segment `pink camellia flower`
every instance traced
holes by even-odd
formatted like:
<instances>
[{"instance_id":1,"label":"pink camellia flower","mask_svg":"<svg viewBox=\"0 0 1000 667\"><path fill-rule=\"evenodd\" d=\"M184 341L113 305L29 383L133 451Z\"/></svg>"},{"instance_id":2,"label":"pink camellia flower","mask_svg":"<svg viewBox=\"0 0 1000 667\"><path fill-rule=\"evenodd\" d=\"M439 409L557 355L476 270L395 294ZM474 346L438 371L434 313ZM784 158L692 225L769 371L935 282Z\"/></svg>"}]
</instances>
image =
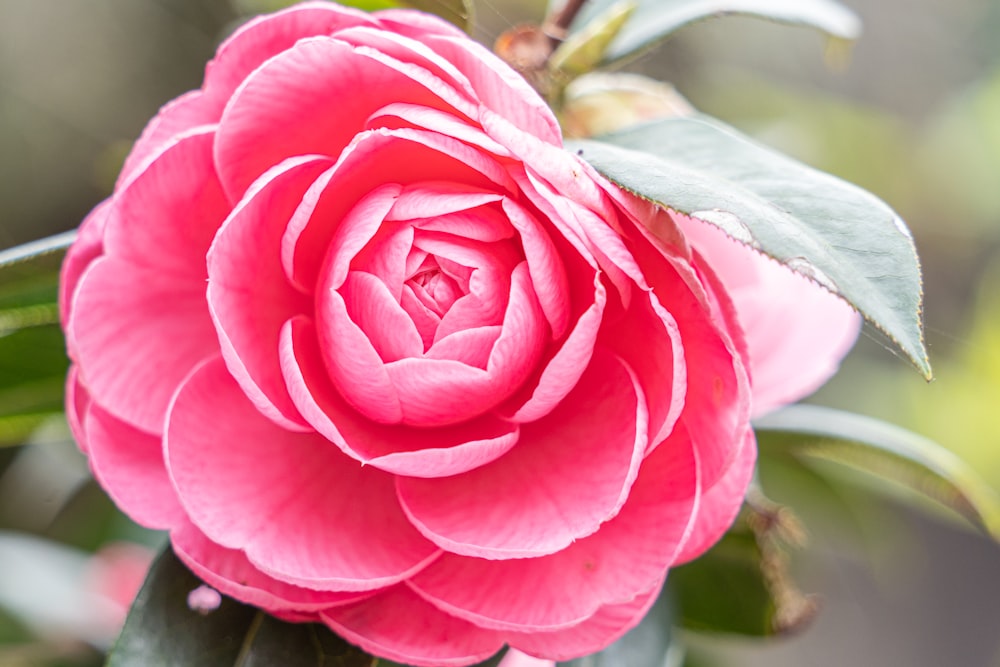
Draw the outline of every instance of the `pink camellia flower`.
<instances>
[{"instance_id":1,"label":"pink camellia flower","mask_svg":"<svg viewBox=\"0 0 1000 667\"><path fill-rule=\"evenodd\" d=\"M700 555L727 529L741 502L755 461L751 372L768 378L767 408L796 398L830 373L857 325L852 312L819 289L723 237L687 238L698 225L623 192L563 147L551 110L519 76L481 46L436 18L410 11L363 13L325 2L307 3L247 23L221 46L200 89L172 101L151 121L127 160L113 194L88 217L64 264L62 309L72 367L67 400L70 422L99 482L133 520L169 532L175 553L212 588L288 620L318 621L375 655L414 665L468 665L508 645L530 656L559 660L599 651L636 624L655 599L670 567ZM836 326L795 328L799 315L829 314ZM783 355L797 330L807 343ZM783 291L794 282L798 291L790 308ZM731 267L715 259L739 255Z\"/></svg>"}]
</instances>

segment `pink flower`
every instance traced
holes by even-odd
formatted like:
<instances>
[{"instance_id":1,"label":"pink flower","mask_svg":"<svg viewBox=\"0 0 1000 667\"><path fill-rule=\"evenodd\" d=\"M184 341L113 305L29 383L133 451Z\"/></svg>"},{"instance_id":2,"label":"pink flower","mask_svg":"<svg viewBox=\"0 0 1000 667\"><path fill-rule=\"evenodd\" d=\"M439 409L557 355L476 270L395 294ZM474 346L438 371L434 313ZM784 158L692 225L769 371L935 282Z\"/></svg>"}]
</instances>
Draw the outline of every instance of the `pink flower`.
<instances>
[{"instance_id":1,"label":"pink flower","mask_svg":"<svg viewBox=\"0 0 1000 667\"><path fill-rule=\"evenodd\" d=\"M437 18L405 10L366 14L327 3L307 3L248 23L221 46L200 88L164 106L137 141L111 197L89 215L63 267L63 316L73 368L68 383L67 414L97 479L124 510L142 525L169 530L175 552L211 587L289 620L320 621L373 654L416 665L466 665L484 659L506 644L533 656L558 660L598 651L635 625L654 600L670 567L699 555L730 525L742 499L755 459L748 363L758 371L754 351L769 344L741 331L742 303L727 287L732 278L685 238L691 224L623 192L563 148L556 119L525 82L486 50ZM819 341L797 363L831 365L840 353ZM806 370L783 359L773 378L793 381ZM805 283L804 300L823 293ZM741 249L752 266L766 262Z\"/></svg>"}]
</instances>

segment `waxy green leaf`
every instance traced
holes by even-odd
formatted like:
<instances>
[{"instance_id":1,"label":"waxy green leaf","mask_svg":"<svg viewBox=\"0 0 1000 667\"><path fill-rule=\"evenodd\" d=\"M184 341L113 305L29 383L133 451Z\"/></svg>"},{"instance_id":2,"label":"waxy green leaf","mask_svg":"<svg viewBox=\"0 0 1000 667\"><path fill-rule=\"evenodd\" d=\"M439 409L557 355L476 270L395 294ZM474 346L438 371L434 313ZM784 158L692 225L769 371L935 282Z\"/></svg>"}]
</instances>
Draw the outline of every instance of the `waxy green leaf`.
<instances>
[{"instance_id":1,"label":"waxy green leaf","mask_svg":"<svg viewBox=\"0 0 1000 667\"><path fill-rule=\"evenodd\" d=\"M588 141L570 141L566 143L605 176L627 190L667 208L714 225L733 238L773 258L843 298L896 343L928 380L932 374L924 345L921 319L922 293L919 263L910 233L898 215L877 197L855 186L814 169L752 141L734 129L704 116L666 118Z\"/></svg>"},{"instance_id":2,"label":"waxy green leaf","mask_svg":"<svg viewBox=\"0 0 1000 667\"><path fill-rule=\"evenodd\" d=\"M218 609L204 613L189 609L188 594L202 584L167 547L154 563L130 611L123 630L110 655L105 667L171 667L178 664L187 667L272 667L276 666L345 667L393 667L397 664L372 656L346 642L323 625L287 623L224 596ZM495 667L501 659L500 654L476 667Z\"/></svg>"},{"instance_id":3,"label":"waxy green leaf","mask_svg":"<svg viewBox=\"0 0 1000 667\"><path fill-rule=\"evenodd\" d=\"M695 22L729 14L741 14L790 24L815 28L841 40L853 40L859 36L861 29L860 21L855 13L835 0L638 0L636 11L604 52L604 64L631 56L650 47L667 38L681 28ZM589 23L621 0L590 0L584 7L571 26L571 34L587 29Z\"/></svg>"},{"instance_id":4,"label":"waxy green leaf","mask_svg":"<svg viewBox=\"0 0 1000 667\"><path fill-rule=\"evenodd\" d=\"M899 484L956 512L994 538L1000 541L1000 499L995 491L958 457L933 441L899 427L869 417L818 406L798 405L786 408L755 421L754 425L763 454L786 453L804 461L826 461L836 463Z\"/></svg>"}]
</instances>

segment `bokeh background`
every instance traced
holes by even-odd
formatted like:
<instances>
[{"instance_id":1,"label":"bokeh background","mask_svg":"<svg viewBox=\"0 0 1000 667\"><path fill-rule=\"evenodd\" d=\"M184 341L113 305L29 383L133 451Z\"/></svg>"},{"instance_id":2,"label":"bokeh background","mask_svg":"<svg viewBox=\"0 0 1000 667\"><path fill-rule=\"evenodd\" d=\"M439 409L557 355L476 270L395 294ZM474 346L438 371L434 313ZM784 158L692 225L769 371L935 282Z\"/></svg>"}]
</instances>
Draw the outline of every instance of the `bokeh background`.
<instances>
[{"instance_id":1,"label":"bokeh background","mask_svg":"<svg viewBox=\"0 0 1000 667\"><path fill-rule=\"evenodd\" d=\"M1000 482L1000 1L988 0L845 0L863 19L866 33L852 49L813 32L734 17L694 25L629 67L672 82L693 104L795 157L865 187L889 202L912 227L925 272L927 339L937 378L929 385L869 329L837 377L812 400L897 422L955 450L997 489ZM109 191L128 146L161 104L200 83L203 68L221 37L256 3L252 0L0 0L0 249L73 228ZM817 594L823 610L809 627L790 637L758 641L688 635L690 665L778 666L1000 667L1000 549L945 514L912 510L908 498L877 498L861 478L839 488L839 509L811 501L810 491L778 478L770 495L796 508L809 530L809 547L794 559L801 586ZM100 653L87 645L106 646L128 588L141 573L143 553L121 544L125 540L155 546L161 538L136 528L118 514L89 478L86 467L59 422L52 422L23 447L0 447L0 667L100 664ZM540 20L542 0L478 0L479 37L486 40L519 22Z\"/></svg>"}]
</instances>

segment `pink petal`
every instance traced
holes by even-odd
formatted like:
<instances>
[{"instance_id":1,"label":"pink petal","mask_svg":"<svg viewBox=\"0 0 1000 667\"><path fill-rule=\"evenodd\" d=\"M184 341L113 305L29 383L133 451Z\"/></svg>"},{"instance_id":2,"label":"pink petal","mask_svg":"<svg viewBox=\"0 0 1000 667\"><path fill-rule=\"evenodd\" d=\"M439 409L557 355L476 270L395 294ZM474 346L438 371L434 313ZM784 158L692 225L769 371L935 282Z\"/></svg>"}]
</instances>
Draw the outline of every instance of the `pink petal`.
<instances>
[{"instance_id":1,"label":"pink petal","mask_svg":"<svg viewBox=\"0 0 1000 667\"><path fill-rule=\"evenodd\" d=\"M259 607L271 613L284 611L313 612L332 607L359 601L371 596L372 592L336 592L320 591L299 587L271 578L252 565L241 551L226 548L212 542L190 522L184 522L171 531L170 538L174 552L198 577L220 592L245 603Z\"/></svg>"},{"instance_id":2,"label":"pink petal","mask_svg":"<svg viewBox=\"0 0 1000 667\"><path fill-rule=\"evenodd\" d=\"M558 660L567 660L596 653L606 648L640 623L643 618L656 601L662 584L654 586L652 590L639 595L632 601L603 607L588 619L577 625L567 629L549 633L534 632L523 634L508 633L505 637L512 646L527 652L552 658Z\"/></svg>"},{"instance_id":3,"label":"pink petal","mask_svg":"<svg viewBox=\"0 0 1000 667\"><path fill-rule=\"evenodd\" d=\"M800 399L813 392L835 373L841 360L851 348L860 330L861 318L847 303L817 284L774 261L732 240L714 226L678 216L682 227L706 263L716 270L731 296L744 329L749 350L755 417Z\"/></svg>"},{"instance_id":4,"label":"pink petal","mask_svg":"<svg viewBox=\"0 0 1000 667\"><path fill-rule=\"evenodd\" d=\"M603 524L596 533L576 541L559 552L540 558L485 560L447 554L409 582L416 591L444 611L484 627L523 632L549 632L566 629L586 621L606 605L625 603L656 586L679 554L692 529L698 504L698 465L691 441L680 435L654 451L645 460L628 499L618 515ZM581 504L586 496L580 492L575 497Z\"/></svg>"},{"instance_id":5,"label":"pink petal","mask_svg":"<svg viewBox=\"0 0 1000 667\"><path fill-rule=\"evenodd\" d=\"M221 114L221 108L208 103L200 89L183 94L164 105L144 129L141 135L136 141L125 161L115 185L116 192L127 186L135 176L143 172L149 162L159 154L180 135L199 127L217 123Z\"/></svg>"},{"instance_id":6,"label":"pink petal","mask_svg":"<svg viewBox=\"0 0 1000 667\"><path fill-rule=\"evenodd\" d=\"M730 527L738 514L755 469L757 449L753 430L748 428L742 444L730 466L718 481L702 494L693 530L675 564L679 565L697 558L715 544Z\"/></svg>"},{"instance_id":7,"label":"pink petal","mask_svg":"<svg viewBox=\"0 0 1000 667\"><path fill-rule=\"evenodd\" d=\"M308 292L314 289L335 230L364 197L381 186L433 181L447 181L486 191L514 187L506 170L491 157L454 139L429 132L401 129L368 132L361 134L343 153L324 184L318 183L306 196L302 207L289 227L283 242L282 253L285 269L295 283Z\"/></svg>"},{"instance_id":8,"label":"pink petal","mask_svg":"<svg viewBox=\"0 0 1000 667\"><path fill-rule=\"evenodd\" d=\"M661 305L655 294L650 293L634 300L622 319L605 329L603 340L634 368L646 393L650 411L651 444L656 445L670 434L685 405L688 368L685 361L685 347L678 324L669 311Z\"/></svg>"},{"instance_id":9,"label":"pink petal","mask_svg":"<svg viewBox=\"0 0 1000 667\"><path fill-rule=\"evenodd\" d=\"M283 331L283 366L292 395L303 414L318 431L335 443L348 455L368 465L396 474L415 477L444 477L461 473L491 462L508 451L516 444L520 433L517 425L488 416L453 426L433 429L417 429L379 424L364 418L349 406L332 386L325 373L312 323L304 317L292 319Z\"/></svg>"},{"instance_id":10,"label":"pink petal","mask_svg":"<svg viewBox=\"0 0 1000 667\"><path fill-rule=\"evenodd\" d=\"M413 322L381 281L374 275L360 271L350 271L341 291L349 317L366 335L382 361L387 363L404 358L420 356L423 352L423 342Z\"/></svg>"},{"instance_id":11,"label":"pink petal","mask_svg":"<svg viewBox=\"0 0 1000 667\"><path fill-rule=\"evenodd\" d=\"M206 276L206 253L217 230L229 212L230 207L216 175L212 159L213 128L202 128L178 137L160 153L117 195L109 212L104 241L106 254L185 279L203 283Z\"/></svg>"},{"instance_id":12,"label":"pink petal","mask_svg":"<svg viewBox=\"0 0 1000 667\"><path fill-rule=\"evenodd\" d=\"M170 275L105 255L93 263L84 275L77 290L71 327L80 366L85 369L87 386L95 400L116 416L148 432L160 434L169 403L177 387L194 366L218 351L218 340L205 303L203 281L181 281Z\"/></svg>"},{"instance_id":13,"label":"pink petal","mask_svg":"<svg viewBox=\"0 0 1000 667\"><path fill-rule=\"evenodd\" d=\"M491 350L485 371L457 361L426 358L407 358L387 364L385 368L400 403L403 423L422 427L452 424L482 415L504 401L526 380L540 357L545 340L543 316L528 283L526 263L522 263L512 274L510 301L504 314L502 332Z\"/></svg>"},{"instance_id":14,"label":"pink petal","mask_svg":"<svg viewBox=\"0 0 1000 667\"><path fill-rule=\"evenodd\" d=\"M285 431L258 413L228 373L220 357L197 369L177 394L168 419L165 448L170 474L191 520L214 542L224 547L243 550L252 564L268 575L288 583L317 590L358 591L380 588L412 576L436 556L435 549L410 526L392 493L392 478L376 469L363 468L318 435Z\"/></svg>"},{"instance_id":15,"label":"pink petal","mask_svg":"<svg viewBox=\"0 0 1000 667\"><path fill-rule=\"evenodd\" d=\"M470 145L499 156L509 157L510 153L504 146L489 137L478 127L453 114L421 105L401 103L392 103L374 112L366 121L365 129L383 128L394 129L407 127L427 130L458 139Z\"/></svg>"},{"instance_id":16,"label":"pink petal","mask_svg":"<svg viewBox=\"0 0 1000 667\"><path fill-rule=\"evenodd\" d=\"M557 667L554 661L544 659L535 658L519 651L515 649L509 649L498 667Z\"/></svg>"},{"instance_id":17,"label":"pink petal","mask_svg":"<svg viewBox=\"0 0 1000 667\"><path fill-rule=\"evenodd\" d=\"M180 524L186 519L165 468L160 437L141 431L114 417L97 405L91 404L84 421L90 466L95 477L118 507L137 523L152 529L168 529Z\"/></svg>"},{"instance_id":18,"label":"pink petal","mask_svg":"<svg viewBox=\"0 0 1000 667\"><path fill-rule=\"evenodd\" d=\"M81 381L78 366L73 363L68 370L65 388L65 411L68 425L75 441L80 449L85 454L89 453L84 425L87 413L90 407L91 401L89 394Z\"/></svg>"},{"instance_id":19,"label":"pink petal","mask_svg":"<svg viewBox=\"0 0 1000 667\"><path fill-rule=\"evenodd\" d=\"M371 15L365 12L327 2L304 2L283 10L251 19L241 26L221 44L214 59L206 66L205 85L206 94L221 114L222 109L244 80L257 68L271 58L291 48L300 40L304 38L331 34L337 30L358 26L376 24Z\"/></svg>"},{"instance_id":20,"label":"pink petal","mask_svg":"<svg viewBox=\"0 0 1000 667\"><path fill-rule=\"evenodd\" d=\"M733 323L724 310L729 304L724 294L715 294L709 289L696 269L677 249L664 245L641 226L636 228L640 234L629 231L630 247L652 288L656 299L677 325L683 346L686 390L681 418L690 432L696 434L704 486L710 488L729 466L744 436L750 413L750 393L749 380L737 340L739 330L730 333ZM666 436L672 421L667 420L657 436ZM664 319L665 328L673 326Z\"/></svg>"},{"instance_id":21,"label":"pink petal","mask_svg":"<svg viewBox=\"0 0 1000 667\"><path fill-rule=\"evenodd\" d=\"M400 221L427 219L427 224L419 226L424 229L433 229L433 223L436 219L449 214L476 208L494 202L500 201L503 197L499 193L478 190L456 183L443 182L439 183L420 182L406 187L401 192L385 220ZM473 227L486 227L490 238L482 238L449 228L439 230L464 237L487 241L493 241L512 236L512 231L509 226L504 227L502 221L492 220L484 221L482 225L474 225L475 220L469 220ZM500 235L493 230L499 226Z\"/></svg>"},{"instance_id":22,"label":"pink petal","mask_svg":"<svg viewBox=\"0 0 1000 667\"><path fill-rule=\"evenodd\" d=\"M301 40L253 72L230 100L222 117L216 148L216 159L226 191L237 197L261 174L271 166L296 155L320 154L337 158L362 129L371 113L392 102L412 102L446 111L469 106L455 91L426 70L363 47L355 47L337 39L315 37Z\"/></svg>"},{"instance_id":23,"label":"pink petal","mask_svg":"<svg viewBox=\"0 0 1000 667\"><path fill-rule=\"evenodd\" d=\"M564 335L568 326L569 314L569 289L566 271L552 241L536 219L522 206L506 197L501 204L511 223L518 231L528 265L533 288L551 328L551 336L557 340Z\"/></svg>"},{"instance_id":24,"label":"pink petal","mask_svg":"<svg viewBox=\"0 0 1000 667\"><path fill-rule=\"evenodd\" d=\"M646 410L641 392L627 367L607 353L597 353L575 389L562 404L542 420L523 426L520 444L497 461L467 473L439 480L397 479L398 494L409 517L424 535L452 553L485 558L525 558L554 553L592 532L619 511L634 480L646 442Z\"/></svg>"},{"instance_id":25,"label":"pink petal","mask_svg":"<svg viewBox=\"0 0 1000 667\"><path fill-rule=\"evenodd\" d=\"M228 208L211 163L212 131L199 130L177 138L147 164L111 202L104 232L104 256L91 264L75 289L69 335L82 366L86 368L88 387L101 404L116 415L149 432L160 433L168 402L177 385L196 363L217 350L217 340L210 322L204 296L206 272L205 253Z\"/></svg>"},{"instance_id":26,"label":"pink petal","mask_svg":"<svg viewBox=\"0 0 1000 667\"><path fill-rule=\"evenodd\" d=\"M483 661L500 650L504 642L497 633L482 629L438 611L404 586L397 586L370 599L356 604L329 610L322 613L323 621L338 634L372 654L409 665L432 667L463 666Z\"/></svg>"},{"instance_id":27,"label":"pink petal","mask_svg":"<svg viewBox=\"0 0 1000 667\"><path fill-rule=\"evenodd\" d=\"M69 324L72 312L75 291L84 272L92 262L103 254L103 235L109 211L112 205L112 199L106 199L95 207L82 222L77 234L77 238L68 250L61 267L59 283L59 297L60 319L66 335L67 351L71 359L76 359L75 342L70 335L71 329Z\"/></svg>"},{"instance_id":28,"label":"pink petal","mask_svg":"<svg viewBox=\"0 0 1000 667\"><path fill-rule=\"evenodd\" d=\"M343 297L336 290L327 290L318 305L322 324L318 334L324 365L337 389L350 405L371 420L386 424L398 423L404 419L401 396L378 352L363 330L352 320Z\"/></svg>"},{"instance_id":29,"label":"pink petal","mask_svg":"<svg viewBox=\"0 0 1000 667\"><path fill-rule=\"evenodd\" d=\"M467 38L466 34L454 25L435 16L424 12L405 9L389 9L377 12L373 15L378 19L380 25L389 30L416 39L424 39L429 36L433 35L452 36L462 38Z\"/></svg>"},{"instance_id":30,"label":"pink petal","mask_svg":"<svg viewBox=\"0 0 1000 667\"><path fill-rule=\"evenodd\" d=\"M523 132L551 145L562 146L562 138L558 123L549 107L525 79L482 45L463 37L433 37L426 40L432 48L458 67L468 79L483 105L491 111L503 117Z\"/></svg>"},{"instance_id":31,"label":"pink petal","mask_svg":"<svg viewBox=\"0 0 1000 667\"><path fill-rule=\"evenodd\" d=\"M304 425L285 388L280 368L278 349L279 332L284 322L295 314L312 310L311 300L293 288L286 279L281 265L279 250L285 227L309 186L330 164L328 159L312 157L289 161L272 169L254 184L220 229L208 254L208 286L207 299L227 366L246 394L262 413L286 428L301 429Z\"/></svg>"}]
</instances>

